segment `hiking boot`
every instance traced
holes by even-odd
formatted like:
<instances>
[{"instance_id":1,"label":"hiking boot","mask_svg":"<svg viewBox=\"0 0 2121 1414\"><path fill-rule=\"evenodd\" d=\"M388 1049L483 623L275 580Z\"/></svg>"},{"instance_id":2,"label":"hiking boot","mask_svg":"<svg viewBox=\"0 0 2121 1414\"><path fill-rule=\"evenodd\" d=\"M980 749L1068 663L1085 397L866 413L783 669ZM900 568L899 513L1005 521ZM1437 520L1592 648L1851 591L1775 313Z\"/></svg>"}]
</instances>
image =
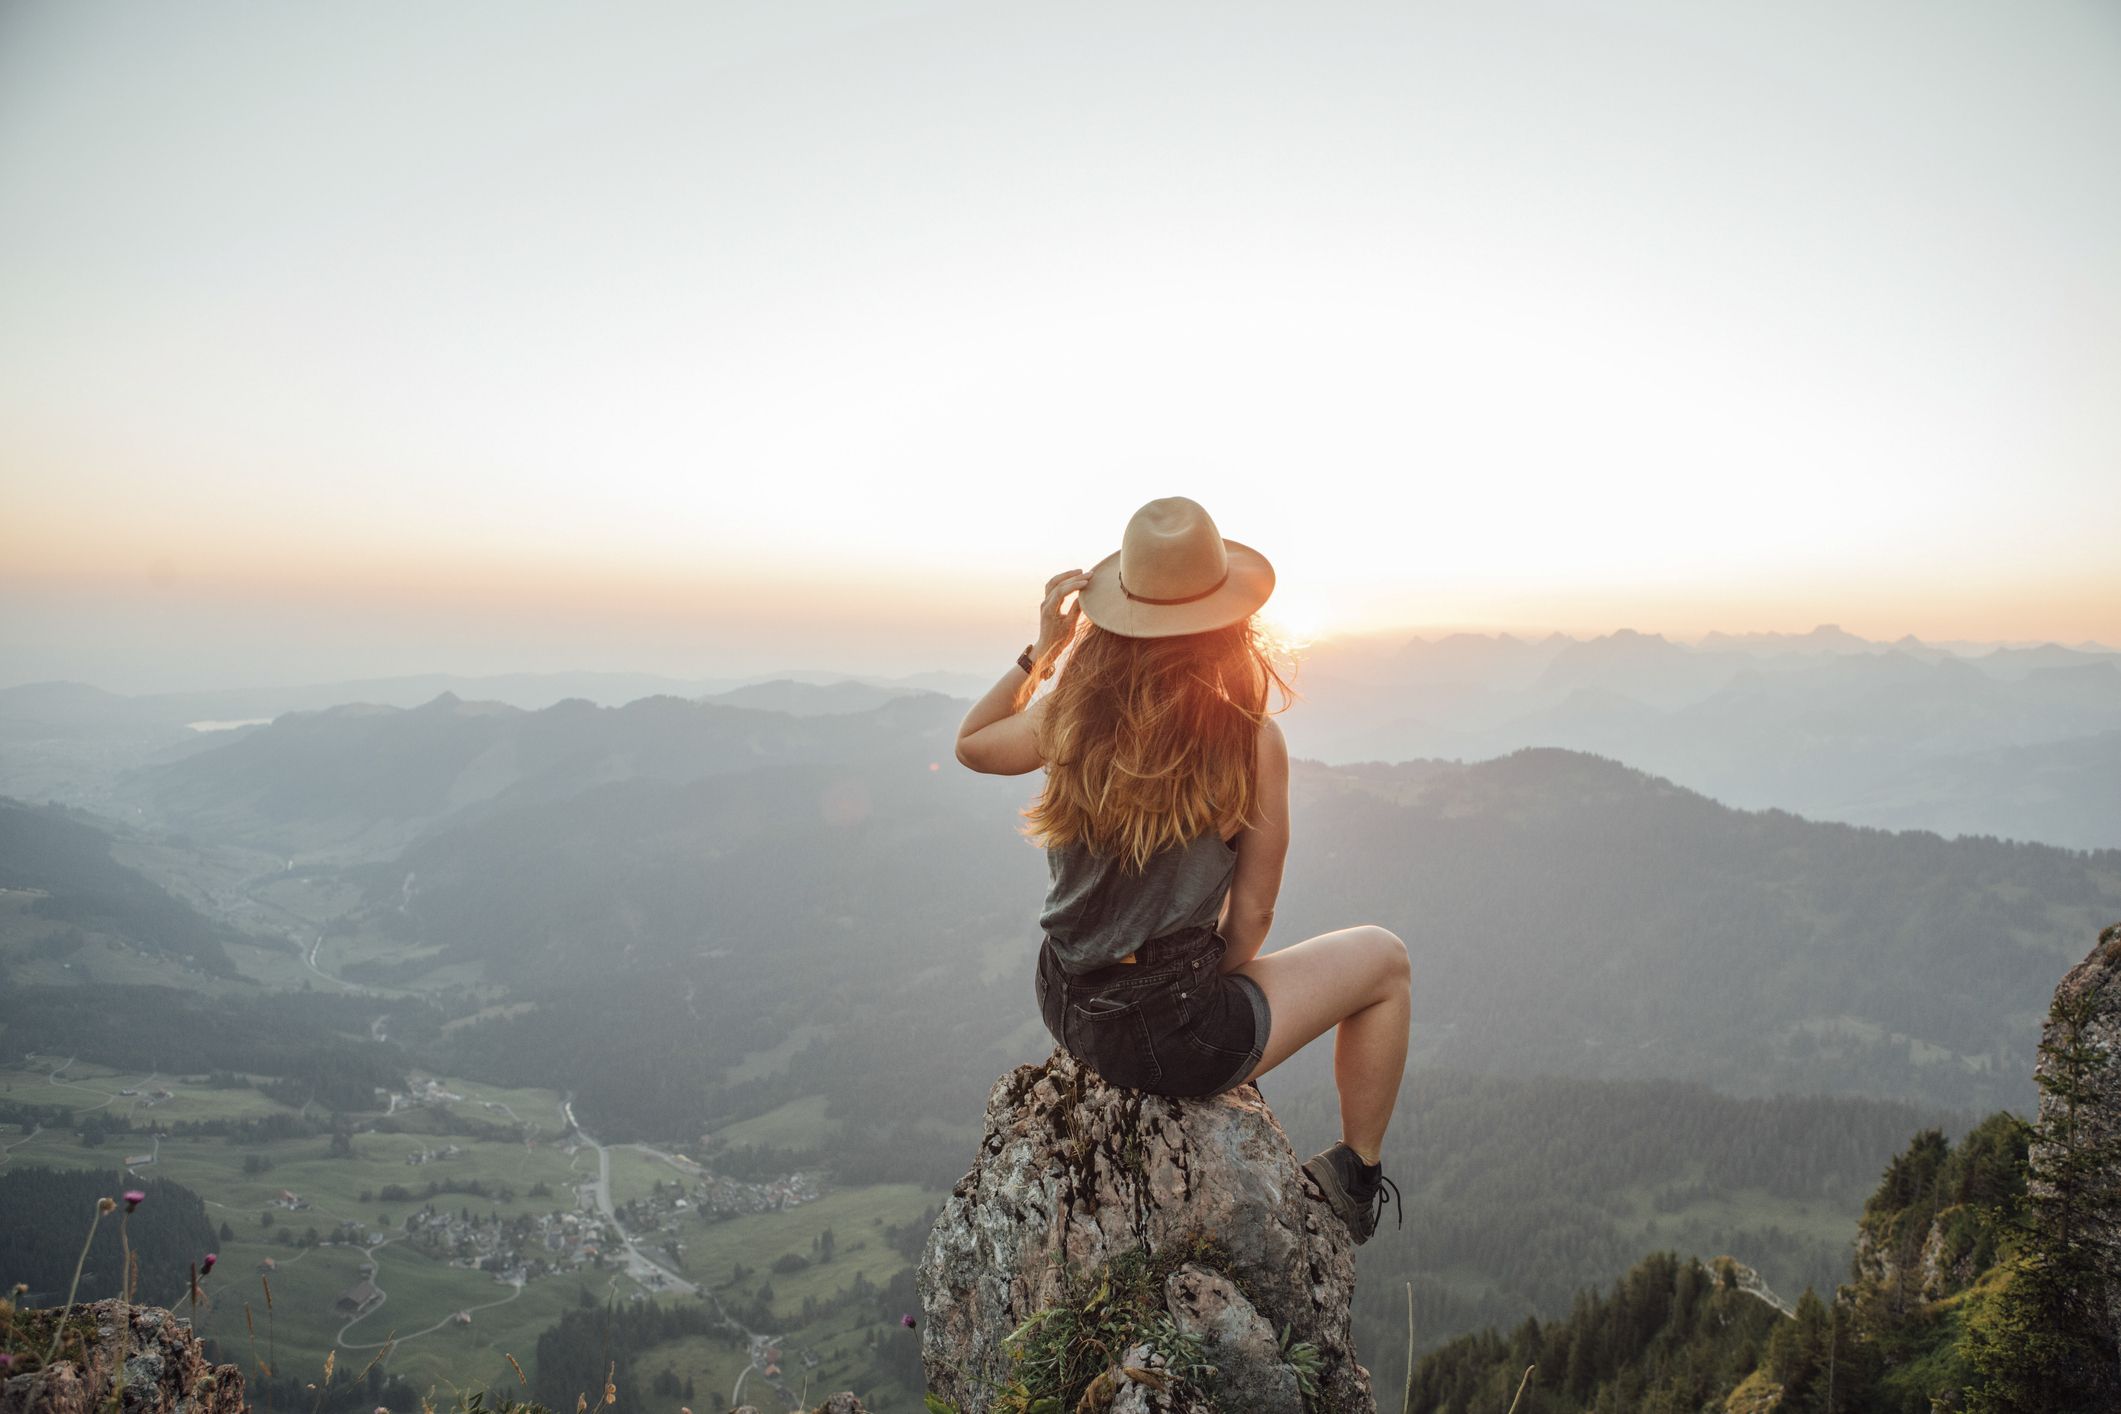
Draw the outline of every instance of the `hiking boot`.
<instances>
[{"instance_id":1,"label":"hiking boot","mask_svg":"<svg viewBox=\"0 0 2121 1414\"><path fill-rule=\"evenodd\" d=\"M1389 1189L1398 1225L1404 1225L1397 1186L1382 1175L1381 1165L1366 1165L1345 1142L1339 1142L1304 1163L1303 1169L1317 1183L1332 1210L1345 1223L1356 1245L1364 1244L1375 1231Z\"/></svg>"}]
</instances>

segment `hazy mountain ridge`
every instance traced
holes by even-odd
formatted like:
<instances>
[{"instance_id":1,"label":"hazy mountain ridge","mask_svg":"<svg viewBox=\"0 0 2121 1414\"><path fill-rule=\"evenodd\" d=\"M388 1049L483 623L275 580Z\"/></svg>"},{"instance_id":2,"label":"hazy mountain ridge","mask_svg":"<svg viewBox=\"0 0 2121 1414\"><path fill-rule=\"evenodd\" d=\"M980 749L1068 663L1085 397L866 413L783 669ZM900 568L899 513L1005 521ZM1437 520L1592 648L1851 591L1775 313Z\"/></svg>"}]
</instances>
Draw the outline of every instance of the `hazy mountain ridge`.
<instances>
[{"instance_id":1,"label":"hazy mountain ridge","mask_svg":"<svg viewBox=\"0 0 2121 1414\"><path fill-rule=\"evenodd\" d=\"M49 732L90 731L139 726L183 727L190 723L268 720L294 711L318 711L349 704L413 708L444 694L534 711L573 698L616 707L647 696L732 697L789 684L798 689L857 685L877 697L927 691L964 692L971 683L966 674L926 673L890 678L817 671L676 678L652 673L574 671L474 676L436 673L291 685L132 694L114 692L90 684L65 681L38 682L0 688L0 738L30 735L34 727Z\"/></svg>"},{"instance_id":2,"label":"hazy mountain ridge","mask_svg":"<svg viewBox=\"0 0 2121 1414\"><path fill-rule=\"evenodd\" d=\"M1823 1087L1974 1106L2023 1100L2032 1062L2019 1026L2042 1002L2038 979L2121 893L2121 854L1877 830L1732 809L1661 778L1585 753L1537 748L1482 762L1336 767L1300 762L1293 779L1294 838L1277 935L1294 938L1369 919L1399 927L1416 953L1418 1045L1438 1062L1515 1071L1580 1070L1611 1076L1697 1075L1738 1091ZM976 955L1012 972L1026 968L1046 867L1010 830L1036 782L969 775L947 755L958 703L916 696L861 713L809 719L659 698L616 710L569 703L534 714L456 704L296 718L153 774L143 786L157 807L256 841L306 834L344 846L401 831L409 843L356 873L371 925L409 950L480 964L516 986L553 986L565 975L678 967L717 947L716 985L768 984L755 939L784 936L784 953L853 968L840 981L866 980L879 947L901 973ZM1536 982L1566 976L1564 1007ZM1944 968L1959 985L1925 987Z\"/></svg>"},{"instance_id":3,"label":"hazy mountain ridge","mask_svg":"<svg viewBox=\"0 0 2121 1414\"><path fill-rule=\"evenodd\" d=\"M1881 644L1825 624L1805 634L1708 634L1693 645L1630 629L1595 637L1452 634L1435 639L1333 638L1305 648L1297 683L1304 701L1285 721L1296 753L1327 761L1490 758L1526 746L1558 746L1621 758L1738 806L1785 808L1815 818L2032 839L2081 847L2121 847L2121 803L2112 733L2121 730L2121 654L2100 645L1933 645L1908 637ZM34 684L0 690L0 791L114 810L107 783L123 769L161 766L218 747L186 723L238 724L357 702L411 709L445 693L464 701L497 701L534 713L575 698L614 708L646 697L671 696L806 715L860 713L890 697L940 692L969 698L987 685L980 675L929 672L891 679L808 671L745 680L586 673L469 678L434 675L302 687L126 697L78 684ZM2029 751L2039 783L1997 795L1997 752Z\"/></svg>"},{"instance_id":4,"label":"hazy mountain ridge","mask_svg":"<svg viewBox=\"0 0 2121 1414\"><path fill-rule=\"evenodd\" d=\"M878 741L905 742L904 722L915 722L951 763L942 727L960 714L950 700L933 694L892 696L866 710L797 716L781 711L662 697L643 698L614 709L573 699L533 712L494 703L470 703L445 694L415 709L351 706L286 716L204 753L120 777L115 799L227 839L343 858L372 858L389 852L458 812L536 797L552 799L612 781L644 778L686 781L775 761L823 761L870 754Z\"/></svg>"},{"instance_id":5,"label":"hazy mountain ridge","mask_svg":"<svg viewBox=\"0 0 2121 1414\"><path fill-rule=\"evenodd\" d=\"M2121 654L2044 645L1961 656L1916 643L1872 644L1829 628L1767 640L1711 635L1694 647L1627 630L1588 640L1456 634L1432 642L1321 644L1311 650L1297 683L1305 704L1286 719L1293 750L1328 761L1493 757L1524 746L1559 746L1616 757L1738 806L1784 808L1818 819L2001 835L2085 847L2121 847L2121 791L2113 791L2113 732L2121 727ZM2043 784L1992 809L1992 773L1982 768L1995 752L2039 749Z\"/></svg>"},{"instance_id":6,"label":"hazy mountain ridge","mask_svg":"<svg viewBox=\"0 0 2121 1414\"><path fill-rule=\"evenodd\" d=\"M127 696L80 683L47 682L0 689L0 793L121 813L133 808L112 798L112 784L128 770L164 765L222 746L290 713L319 713L356 707L415 709L444 695L465 702L497 703L531 713L574 700L612 709L653 697L673 697L810 715L863 711L894 698L945 692L977 694L986 682L966 675L930 672L888 679L813 671L752 678L669 679L650 674L580 672L472 677L438 674L298 686Z\"/></svg>"}]
</instances>

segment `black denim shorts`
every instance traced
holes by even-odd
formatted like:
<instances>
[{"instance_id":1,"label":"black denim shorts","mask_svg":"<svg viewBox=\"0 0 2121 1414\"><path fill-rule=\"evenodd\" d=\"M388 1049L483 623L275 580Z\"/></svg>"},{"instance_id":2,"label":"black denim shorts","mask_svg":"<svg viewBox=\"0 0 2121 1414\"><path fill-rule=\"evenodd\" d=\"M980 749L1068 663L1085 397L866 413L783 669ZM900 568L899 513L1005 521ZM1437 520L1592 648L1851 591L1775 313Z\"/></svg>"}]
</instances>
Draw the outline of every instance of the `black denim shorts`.
<instances>
[{"instance_id":1,"label":"black denim shorts","mask_svg":"<svg viewBox=\"0 0 2121 1414\"><path fill-rule=\"evenodd\" d=\"M1264 1053L1271 1025L1267 999L1250 977L1217 970L1228 944L1211 927L1151 939L1139 950L1140 961L1070 975L1060 967L1050 942L1042 944L1037 971L1037 996L1043 1022L1060 1046L1115 1085L1175 1096L1210 1096L1244 1083Z\"/></svg>"}]
</instances>

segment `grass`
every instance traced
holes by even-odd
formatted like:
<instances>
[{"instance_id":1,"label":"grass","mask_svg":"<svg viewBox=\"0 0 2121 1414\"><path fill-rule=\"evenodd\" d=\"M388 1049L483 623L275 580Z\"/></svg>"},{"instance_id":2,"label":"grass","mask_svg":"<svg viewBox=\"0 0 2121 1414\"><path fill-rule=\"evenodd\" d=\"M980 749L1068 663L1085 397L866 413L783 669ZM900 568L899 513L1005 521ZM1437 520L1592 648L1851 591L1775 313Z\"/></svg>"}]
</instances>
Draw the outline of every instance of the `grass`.
<instances>
[{"instance_id":1,"label":"grass","mask_svg":"<svg viewBox=\"0 0 2121 1414\"><path fill-rule=\"evenodd\" d=\"M219 1340L226 1358L249 1362L241 1305L248 1300L258 1325L258 1358L266 1358L265 1307L257 1264L273 1258L273 1332L280 1371L316 1370L350 1318L333 1305L371 1258L355 1247L289 1248L271 1241L280 1229L299 1234L312 1224L327 1236L343 1214L372 1227L381 1214L348 1199L348 1191L382 1178L435 1173L438 1167L385 1169L376 1159L336 1160L321 1157L322 1139L273 1145L274 1169L259 1177L240 1172L242 1151L223 1144L164 1141L162 1172L207 1196L210 1219L228 1223L236 1237L219 1245L220 1265L208 1288L216 1300L200 1331ZM426 1257L401 1242L376 1249L377 1280L387 1293L385 1303L345 1333L354 1345L367 1345L446 1322L452 1312L512 1297L508 1304L475 1313L471 1328L447 1324L400 1345L387 1367L418 1384L472 1380L489 1354L495 1371L506 1370L498 1355L505 1349L529 1368L537 1335L577 1302L584 1285L600 1300L612 1290L612 1273L590 1270L544 1278L515 1293L486 1274ZM437 1199L505 1213L571 1208L572 1190L556 1186L554 1198L503 1203L458 1196ZM318 1208L300 1212L275 1211L270 1229L260 1221L265 1202L282 1184L316 1197ZM38 1162L106 1165L115 1161L109 1145L93 1150L53 1146L33 1156ZM490 1183L508 1171L482 1165L480 1172ZM174 1300L177 1293L143 1293L158 1304ZM530 1180L518 1163L511 1176L525 1188ZM625 1282L614 1292L623 1300L636 1288ZM360 1136L358 1146L387 1136Z\"/></svg>"},{"instance_id":2,"label":"grass","mask_svg":"<svg viewBox=\"0 0 2121 1414\"><path fill-rule=\"evenodd\" d=\"M918 1343L918 1333L849 1313L782 1333L781 1345L786 1354L783 1382L800 1396L808 1383L808 1405L815 1405L825 1394L852 1389L871 1409L918 1407L919 1391L874 1384L873 1357L864 1340L873 1329L880 1339ZM695 1384L694 1410L714 1410L728 1407L738 1378L749 1362L745 1351L709 1336L684 1336L647 1349L636 1358L637 1383L650 1380L667 1368L680 1382L691 1376ZM756 1372L745 1385L745 1398L764 1403L765 1391L756 1388ZM817 1353L821 1362L814 1368L803 1366L800 1357L803 1352Z\"/></svg>"},{"instance_id":3,"label":"grass","mask_svg":"<svg viewBox=\"0 0 2121 1414\"><path fill-rule=\"evenodd\" d=\"M912 1184L889 1184L837 1190L814 1202L779 1211L713 1221L701 1219L683 1229L690 1277L720 1290L726 1286L733 1266L739 1262L753 1271L743 1284L748 1291L769 1280L774 1290L774 1311L785 1319L795 1319L806 1294L822 1300L853 1282L857 1271L878 1287L909 1263L884 1242L883 1227L913 1222L940 1196ZM835 1260L788 1274L771 1271L774 1260L790 1252L810 1259L812 1238L829 1226L835 1231Z\"/></svg>"},{"instance_id":4,"label":"grass","mask_svg":"<svg viewBox=\"0 0 2121 1414\"><path fill-rule=\"evenodd\" d=\"M398 1230L414 1203L384 1203L374 1195L391 1183L420 1193L429 1180L478 1179L514 1188L512 1200L443 1193L434 1204L508 1216L574 1209L574 1184L595 1174L593 1149L568 1155L555 1136L560 1097L550 1091L510 1089L446 1080L444 1086L467 1097L450 1108L478 1119L505 1124L508 1117L481 1104L507 1104L522 1118L551 1126L535 1145L421 1133L357 1133L352 1158L331 1158L326 1135L241 1146L216 1137L163 1139L154 1172L190 1187L205 1199L210 1220L228 1226L200 1333L218 1340L225 1358L249 1363L241 1307L248 1300L258 1327L258 1359L267 1356L265 1308L257 1265L272 1258L273 1338L280 1373L316 1371L329 1350L362 1366L392 1332L401 1340L385 1367L421 1387L513 1382L502 1353L531 1368L537 1336L590 1289L593 1299L629 1300L639 1288L628 1279L595 1269L541 1278L516 1292L487 1275L424 1256L403 1242L386 1243L373 1254L386 1302L354 1325L334 1304L370 1259L359 1247L288 1247L276 1242L279 1233L332 1235L343 1217L368 1230ZM696 1213L678 1222L692 1278L720 1286L738 1261L755 1271L746 1288L771 1280L777 1317L792 1325L806 1296L826 1299L861 1275L880 1287L907 1264L884 1240L882 1226L917 1219L939 1196L904 1184L842 1189L792 1209L714 1221ZM51 1086L46 1077L50 1065L0 1071L0 1084L28 1102L88 1108L143 1077L77 1062L65 1075L87 1089ZM92 1149L65 1131L47 1130L19 1143L8 1125L12 1164L106 1168L121 1164L129 1143L117 1136ZM847 1315L799 1342L807 1348L838 1349L816 1373L812 1390L848 1387L868 1361L861 1342L869 1327ZM159 1118L192 1119L274 1105L252 1090L218 1091L162 1076L177 1097L151 1112ZM677 1169L640 1149L612 1148L614 1202L645 1196L655 1181L681 1177ZM782 1143L822 1122L823 1099L812 1098L748 1123ZM836 1260L793 1273L774 1273L771 1263L788 1252L810 1257L812 1239L830 1225L835 1231ZM463 1158L410 1167L406 1155L447 1143L463 1146ZM313 1204L293 1213L273 1206L283 1187ZM469 1328L448 1323L452 1312L508 1301L475 1311ZM263 1173L245 1173L244 1160L255 1153L271 1163ZM533 1198L528 1190L541 1181L551 1193ZM178 1293L143 1293L159 1303ZM702 1407L714 1407L701 1380ZM732 1383L742 1355L725 1372Z\"/></svg>"},{"instance_id":5,"label":"grass","mask_svg":"<svg viewBox=\"0 0 2121 1414\"><path fill-rule=\"evenodd\" d=\"M689 1335L652 1347L635 1357L636 1381L645 1385L661 1371L668 1369L681 1383L689 1377L695 1383L695 1401L690 1408L716 1410L731 1407L731 1398L738 1379L750 1362L742 1345L734 1347L706 1335Z\"/></svg>"},{"instance_id":6,"label":"grass","mask_svg":"<svg viewBox=\"0 0 2121 1414\"><path fill-rule=\"evenodd\" d=\"M273 1291L273 1340L279 1373L319 1369L327 1351L340 1350L339 1363L365 1365L382 1341L397 1340L384 1366L422 1389L434 1384L515 1383L501 1355L511 1353L526 1370L531 1369L537 1336L577 1303L585 1286L601 1301L610 1283L609 1272L552 1277L516 1290L481 1273L462 1271L395 1244L376 1251L376 1279L388 1295L383 1304L357 1320L334 1306L338 1296L359 1279L359 1265L368 1259L360 1249L319 1247L290 1260L288 1251L247 1243L230 1244L221 1259L227 1282L217 1272L212 1309L197 1325L201 1335L217 1340L223 1356L248 1366L251 1346L243 1318L243 1302L250 1304L257 1331L257 1359L267 1356L265 1312L261 1279L254 1270L259 1256L274 1255L282 1265L268 1277ZM458 1309L475 1308L471 1326L458 1326L448 1319Z\"/></svg>"},{"instance_id":7,"label":"grass","mask_svg":"<svg viewBox=\"0 0 2121 1414\"><path fill-rule=\"evenodd\" d=\"M815 1095L793 1100L763 1114L727 1125L713 1134L717 1141L732 1146L768 1145L799 1149L818 1148L831 1139L836 1125L827 1117L827 1096Z\"/></svg>"},{"instance_id":8,"label":"grass","mask_svg":"<svg viewBox=\"0 0 2121 1414\"><path fill-rule=\"evenodd\" d=\"M650 1196L656 1183L691 1182L683 1173L660 1159L629 1146L609 1146L611 1198L615 1207L629 1201L644 1200Z\"/></svg>"},{"instance_id":9,"label":"grass","mask_svg":"<svg viewBox=\"0 0 2121 1414\"><path fill-rule=\"evenodd\" d=\"M796 1054L812 1040L830 1034L831 1027L805 1022L791 1030L772 1047L747 1053L740 1062L728 1071L726 1080L730 1085L765 1078L781 1073Z\"/></svg>"},{"instance_id":10,"label":"grass","mask_svg":"<svg viewBox=\"0 0 2121 1414\"><path fill-rule=\"evenodd\" d=\"M492 1124L512 1124L518 1121L535 1126L540 1133L555 1139L565 1136L567 1126L561 1114L561 1098L556 1092L544 1089L500 1087L467 1080L441 1079L444 1088L466 1098L460 1102L453 1102L447 1107L469 1119Z\"/></svg>"},{"instance_id":11,"label":"grass","mask_svg":"<svg viewBox=\"0 0 2121 1414\"><path fill-rule=\"evenodd\" d=\"M211 1089L203 1078L122 1072L81 1062L66 1067L54 1085L49 1074L67 1060L65 1056L39 1057L21 1067L0 1068L0 1098L28 1104L78 1110L96 1110L145 1124L150 1118L158 1125L219 1119L246 1119L290 1111L254 1089ZM172 1099L151 1103L145 1091L157 1088L170 1090ZM127 1098L118 1092L129 1087L142 1093Z\"/></svg>"}]
</instances>

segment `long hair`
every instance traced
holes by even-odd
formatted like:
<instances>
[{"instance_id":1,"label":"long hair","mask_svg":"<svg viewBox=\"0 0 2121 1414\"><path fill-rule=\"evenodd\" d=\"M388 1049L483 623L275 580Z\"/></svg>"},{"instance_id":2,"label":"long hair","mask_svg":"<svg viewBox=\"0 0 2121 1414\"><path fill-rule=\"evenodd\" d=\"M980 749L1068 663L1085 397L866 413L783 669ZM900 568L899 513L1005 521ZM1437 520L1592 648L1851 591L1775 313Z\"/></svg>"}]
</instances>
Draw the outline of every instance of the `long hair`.
<instances>
[{"instance_id":1,"label":"long hair","mask_svg":"<svg viewBox=\"0 0 2121 1414\"><path fill-rule=\"evenodd\" d=\"M1048 765L1045 788L1022 813L1027 822L1020 833L1049 848L1081 842L1096 853L1121 856L1124 869L1138 873L1156 851L1189 841L1210 828L1225 836L1252 822L1256 791L1256 737L1266 717L1269 685L1280 687L1282 712L1296 694L1273 660L1279 647L1260 628L1256 616L1207 632L1155 638L1133 638L1103 630L1084 617L1048 701L1038 744Z\"/></svg>"}]
</instances>

